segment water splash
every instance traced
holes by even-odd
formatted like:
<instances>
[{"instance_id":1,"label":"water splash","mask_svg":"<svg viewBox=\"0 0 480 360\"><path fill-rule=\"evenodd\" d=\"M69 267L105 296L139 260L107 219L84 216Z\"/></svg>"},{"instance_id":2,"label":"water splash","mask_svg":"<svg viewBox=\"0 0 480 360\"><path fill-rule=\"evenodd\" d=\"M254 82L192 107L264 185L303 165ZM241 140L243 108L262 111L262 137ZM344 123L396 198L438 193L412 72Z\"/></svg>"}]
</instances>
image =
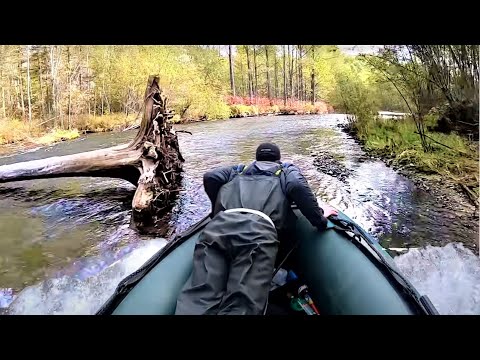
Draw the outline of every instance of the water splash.
<instances>
[{"instance_id":1,"label":"water splash","mask_svg":"<svg viewBox=\"0 0 480 360\"><path fill-rule=\"evenodd\" d=\"M429 295L442 313L480 313L478 302L480 298L478 287L480 262L461 246L438 247L452 241L467 243L478 237L478 228L467 228L473 221L467 216L439 207L435 199L415 188L413 184L380 162L367 158L356 142L336 127L345 120L344 115L333 114L322 116L285 116L184 124L176 127L193 132L193 136L180 136L182 155L186 157L184 187L170 222L177 234L184 231L206 215L210 209L210 202L203 189L202 174L213 167L251 161L257 145L264 141L274 141L281 147L283 160L298 164L318 198L341 210L372 234L386 247L422 246L429 243L439 246L410 252L395 259L421 292ZM5 184L0 187L0 224L4 223L2 255L12 268L1 267L0 276L17 272L17 278L0 282L0 309L13 302L11 313L93 313L111 293L120 279L148 258L138 246L143 238L128 228L134 187L124 181L98 178L61 178ZM93 134L78 141L67 142L36 151L0 159L0 164L39 159L47 156L64 155L111 146L130 141L134 132ZM326 152L336 155L345 167L354 171L345 183L313 166L312 152ZM19 292L26 284L42 280L47 276L53 278ZM23 248L36 250L19 254L11 250ZM223 150L212 157L212 147ZM46 266L49 272L36 274ZM31 267L23 271L25 263Z\"/></svg>"},{"instance_id":2,"label":"water splash","mask_svg":"<svg viewBox=\"0 0 480 360\"><path fill-rule=\"evenodd\" d=\"M412 249L407 253L394 258L395 262L420 293L428 296L441 315L480 315L480 258L467 249L460 243L451 243L443 247L428 246L420 249Z\"/></svg>"},{"instance_id":3,"label":"water splash","mask_svg":"<svg viewBox=\"0 0 480 360\"><path fill-rule=\"evenodd\" d=\"M99 273L83 279L74 275L66 275L56 278L50 278L36 285L28 287L19 293L8 309L7 314L17 315L24 314L47 315L71 314L84 315L94 314L112 294L120 281L126 276L137 270L146 261L165 245L167 241L158 239L146 242L128 254Z\"/></svg>"}]
</instances>

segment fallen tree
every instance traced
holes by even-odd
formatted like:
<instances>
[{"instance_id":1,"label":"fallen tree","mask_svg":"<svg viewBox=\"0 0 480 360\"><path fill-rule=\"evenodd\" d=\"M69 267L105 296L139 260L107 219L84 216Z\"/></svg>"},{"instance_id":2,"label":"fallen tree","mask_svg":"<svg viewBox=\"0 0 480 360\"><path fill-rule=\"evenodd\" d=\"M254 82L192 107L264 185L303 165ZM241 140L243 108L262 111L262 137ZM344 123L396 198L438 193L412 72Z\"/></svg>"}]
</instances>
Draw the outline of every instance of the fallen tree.
<instances>
[{"instance_id":1,"label":"fallen tree","mask_svg":"<svg viewBox=\"0 0 480 360\"><path fill-rule=\"evenodd\" d=\"M137 186L132 202L132 225L142 233L152 233L163 235L165 230L166 217L178 193L181 184L183 160L180 150L177 137L167 120L174 115L167 107L167 98L163 95L158 83L158 77L150 76L146 89L143 110L143 116L139 131L131 143L110 148L63 156L49 158L0 166L0 183L16 181L58 177L77 177L81 176L122 178Z\"/></svg>"}]
</instances>

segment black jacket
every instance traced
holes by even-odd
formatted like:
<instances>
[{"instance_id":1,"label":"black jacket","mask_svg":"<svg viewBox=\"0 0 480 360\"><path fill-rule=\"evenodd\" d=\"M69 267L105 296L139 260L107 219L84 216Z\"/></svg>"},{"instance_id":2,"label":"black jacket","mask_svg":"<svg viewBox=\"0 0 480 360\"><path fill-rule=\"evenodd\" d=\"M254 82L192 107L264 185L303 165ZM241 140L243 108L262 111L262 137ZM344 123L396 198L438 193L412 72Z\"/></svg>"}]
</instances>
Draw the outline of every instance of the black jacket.
<instances>
[{"instance_id":1,"label":"black jacket","mask_svg":"<svg viewBox=\"0 0 480 360\"><path fill-rule=\"evenodd\" d=\"M327 225L327 219L323 216L324 212L319 206L316 198L309 186L306 180L297 167L291 164L283 164L282 173L280 176L281 187L287 199L290 203L294 202L298 207L301 212L309 221L314 226L321 230L325 229ZM243 166L236 165L217 168L204 174L203 182L205 190L212 204L212 215L219 211L215 208L218 194L222 186L231 181L236 177ZM261 169L276 166L281 163L276 163L256 161L257 166L253 166L248 168L253 175L257 175L262 173Z\"/></svg>"}]
</instances>

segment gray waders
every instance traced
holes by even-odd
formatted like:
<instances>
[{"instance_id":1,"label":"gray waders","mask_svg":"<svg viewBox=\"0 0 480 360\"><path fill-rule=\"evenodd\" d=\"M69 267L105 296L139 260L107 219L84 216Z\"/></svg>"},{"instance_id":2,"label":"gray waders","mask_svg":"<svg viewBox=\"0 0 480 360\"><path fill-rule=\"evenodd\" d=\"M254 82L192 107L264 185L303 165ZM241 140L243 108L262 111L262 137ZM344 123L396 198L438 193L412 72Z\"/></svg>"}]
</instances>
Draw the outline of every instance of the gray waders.
<instances>
[{"instance_id":1,"label":"gray waders","mask_svg":"<svg viewBox=\"0 0 480 360\"><path fill-rule=\"evenodd\" d=\"M279 243L277 237L277 232L270 220L256 214L240 212L228 212L220 211L205 228L198 241L194 250L193 271L177 301L176 314L181 315L262 315L264 311L268 297Z\"/></svg>"}]
</instances>

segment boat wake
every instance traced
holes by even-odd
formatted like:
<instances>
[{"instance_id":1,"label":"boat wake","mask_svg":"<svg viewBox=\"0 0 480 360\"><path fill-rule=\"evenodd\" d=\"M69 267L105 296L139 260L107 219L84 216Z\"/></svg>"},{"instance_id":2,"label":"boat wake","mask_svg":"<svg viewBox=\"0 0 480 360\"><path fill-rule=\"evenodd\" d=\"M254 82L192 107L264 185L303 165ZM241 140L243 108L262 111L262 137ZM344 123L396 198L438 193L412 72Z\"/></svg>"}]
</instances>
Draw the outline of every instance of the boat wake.
<instances>
[{"instance_id":1,"label":"boat wake","mask_svg":"<svg viewBox=\"0 0 480 360\"><path fill-rule=\"evenodd\" d=\"M412 249L407 253L394 257L396 264L422 295L426 293L441 315L480 315L480 258L459 243L450 243L443 247L428 246L424 248Z\"/></svg>"},{"instance_id":2,"label":"boat wake","mask_svg":"<svg viewBox=\"0 0 480 360\"><path fill-rule=\"evenodd\" d=\"M26 288L18 294L7 310L7 314L14 315L28 314L41 315L89 315L94 314L104 304L114 291L119 282L125 277L135 271L167 243L163 240L151 240L144 243L108 267L96 274L84 279L74 276L64 276L48 279L38 284Z\"/></svg>"},{"instance_id":3,"label":"boat wake","mask_svg":"<svg viewBox=\"0 0 480 360\"><path fill-rule=\"evenodd\" d=\"M442 247L427 246L426 248L410 249L408 253L397 256L394 259L397 265L422 295L427 294L441 315L465 315L480 314L480 258L475 255L461 244L452 243ZM7 311L7 314L95 314L113 292L118 284L123 278L136 270L167 243L162 240L151 240L143 244L99 273L82 280L73 276L65 276L49 279L25 289L19 293Z\"/></svg>"}]
</instances>

